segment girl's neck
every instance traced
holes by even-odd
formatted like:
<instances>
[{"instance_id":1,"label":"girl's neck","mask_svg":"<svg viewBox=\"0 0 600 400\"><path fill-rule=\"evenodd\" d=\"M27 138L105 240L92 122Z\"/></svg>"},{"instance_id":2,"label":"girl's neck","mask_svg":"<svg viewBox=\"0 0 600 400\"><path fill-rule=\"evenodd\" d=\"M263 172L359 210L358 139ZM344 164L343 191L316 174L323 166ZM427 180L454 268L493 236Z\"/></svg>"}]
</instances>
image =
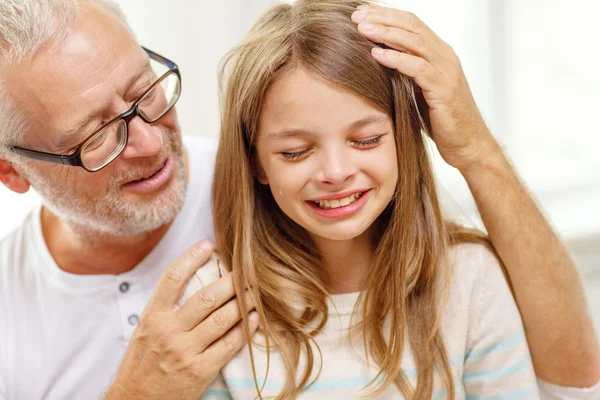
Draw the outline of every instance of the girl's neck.
<instances>
[{"instance_id":1,"label":"girl's neck","mask_svg":"<svg viewBox=\"0 0 600 400\"><path fill-rule=\"evenodd\" d=\"M331 294L339 294L357 292L363 290L366 282L375 248L373 244L371 228L356 238L345 240L331 240L320 237L313 237L322 258L324 267L327 275L327 284Z\"/></svg>"}]
</instances>

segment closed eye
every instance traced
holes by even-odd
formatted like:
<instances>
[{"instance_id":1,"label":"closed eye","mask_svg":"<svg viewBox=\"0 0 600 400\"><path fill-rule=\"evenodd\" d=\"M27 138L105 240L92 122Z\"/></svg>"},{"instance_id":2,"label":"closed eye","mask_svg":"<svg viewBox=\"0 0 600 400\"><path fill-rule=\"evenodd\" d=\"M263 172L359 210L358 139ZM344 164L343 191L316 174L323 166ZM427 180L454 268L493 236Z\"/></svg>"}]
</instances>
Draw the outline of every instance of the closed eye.
<instances>
[{"instance_id":1,"label":"closed eye","mask_svg":"<svg viewBox=\"0 0 600 400\"><path fill-rule=\"evenodd\" d=\"M311 149L307 149L305 150L294 152L282 152L281 154L285 159L290 160L294 160L298 159L303 156L307 154L310 150Z\"/></svg>"},{"instance_id":2,"label":"closed eye","mask_svg":"<svg viewBox=\"0 0 600 400\"><path fill-rule=\"evenodd\" d=\"M384 135L381 135L376 137L368 139L362 140L355 140L351 141L354 145L362 148L366 148L373 147L381 143L382 139Z\"/></svg>"}]
</instances>

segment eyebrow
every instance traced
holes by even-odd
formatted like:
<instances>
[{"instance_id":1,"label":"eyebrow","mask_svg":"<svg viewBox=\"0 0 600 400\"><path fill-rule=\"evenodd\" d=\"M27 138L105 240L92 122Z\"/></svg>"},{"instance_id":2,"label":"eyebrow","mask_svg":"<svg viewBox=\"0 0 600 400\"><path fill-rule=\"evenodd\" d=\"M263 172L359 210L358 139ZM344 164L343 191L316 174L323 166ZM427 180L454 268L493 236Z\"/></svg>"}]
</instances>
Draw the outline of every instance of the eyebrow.
<instances>
[{"instance_id":1,"label":"eyebrow","mask_svg":"<svg viewBox=\"0 0 600 400\"><path fill-rule=\"evenodd\" d=\"M89 113L76 124L71 128L64 132L63 134L65 138L61 143L66 143L69 139L70 136L72 136L78 132L100 113L99 111L93 111ZM148 58L138 69L134 76L128 81L127 86L128 89L146 73L151 70L150 60Z\"/></svg>"},{"instance_id":2,"label":"eyebrow","mask_svg":"<svg viewBox=\"0 0 600 400\"><path fill-rule=\"evenodd\" d=\"M387 116L379 115L372 115L365 118L355 121L349 125L346 129L348 131L352 131L371 124L385 121L387 118ZM271 139L281 139L291 137L303 136L310 135L312 132L302 129L286 129L266 135Z\"/></svg>"}]
</instances>

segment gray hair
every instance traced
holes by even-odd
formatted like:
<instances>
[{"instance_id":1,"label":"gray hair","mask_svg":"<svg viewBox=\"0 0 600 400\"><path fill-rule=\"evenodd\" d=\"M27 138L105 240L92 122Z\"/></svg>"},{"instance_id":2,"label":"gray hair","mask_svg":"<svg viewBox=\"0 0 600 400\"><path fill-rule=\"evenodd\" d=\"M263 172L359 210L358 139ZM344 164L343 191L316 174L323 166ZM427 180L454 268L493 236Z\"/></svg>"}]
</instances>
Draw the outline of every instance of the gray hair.
<instances>
[{"instance_id":1,"label":"gray hair","mask_svg":"<svg viewBox=\"0 0 600 400\"><path fill-rule=\"evenodd\" d=\"M26 61L34 56L37 50L54 37L59 43L62 35L66 34L68 27L78 18L80 11L80 4L85 3L98 4L109 10L127 25L126 17L117 3L112 0L0 0L0 157L10 158L9 152L5 151L3 144L12 143L18 143L27 127L27 122L22 114L3 86L3 72Z\"/></svg>"}]
</instances>

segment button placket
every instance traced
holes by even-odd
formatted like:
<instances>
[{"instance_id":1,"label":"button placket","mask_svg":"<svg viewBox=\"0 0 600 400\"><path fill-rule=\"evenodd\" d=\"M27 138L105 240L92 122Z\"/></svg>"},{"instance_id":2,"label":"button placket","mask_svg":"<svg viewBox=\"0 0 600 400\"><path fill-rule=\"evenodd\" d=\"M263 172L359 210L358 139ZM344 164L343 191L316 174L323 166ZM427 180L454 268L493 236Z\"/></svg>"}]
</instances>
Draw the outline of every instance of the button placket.
<instances>
[{"instance_id":1,"label":"button placket","mask_svg":"<svg viewBox=\"0 0 600 400\"><path fill-rule=\"evenodd\" d=\"M121 328L124 340L129 340L138 323L141 313L145 306L140 286L130 281L117 281L118 294L117 295L117 300L120 316Z\"/></svg>"},{"instance_id":2,"label":"button placket","mask_svg":"<svg viewBox=\"0 0 600 400\"><path fill-rule=\"evenodd\" d=\"M139 316L135 314L131 314L128 318L128 321L131 326L136 326L139 320Z\"/></svg>"},{"instance_id":3,"label":"button placket","mask_svg":"<svg viewBox=\"0 0 600 400\"><path fill-rule=\"evenodd\" d=\"M122 282L119 286L119 290L121 293L125 293L128 292L129 288L130 288L130 284L127 282Z\"/></svg>"}]
</instances>

